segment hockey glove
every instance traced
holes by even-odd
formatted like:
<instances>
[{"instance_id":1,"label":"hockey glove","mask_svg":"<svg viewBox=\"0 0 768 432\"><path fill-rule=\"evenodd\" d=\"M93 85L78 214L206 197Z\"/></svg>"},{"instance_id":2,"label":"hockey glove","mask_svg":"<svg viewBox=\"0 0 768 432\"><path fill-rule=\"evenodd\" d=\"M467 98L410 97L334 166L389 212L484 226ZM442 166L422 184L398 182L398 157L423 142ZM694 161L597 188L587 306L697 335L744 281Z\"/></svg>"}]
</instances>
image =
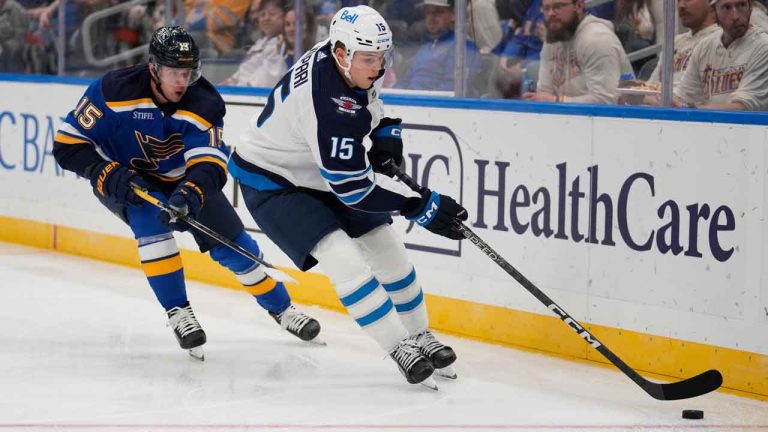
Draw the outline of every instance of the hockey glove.
<instances>
[{"instance_id":1,"label":"hockey glove","mask_svg":"<svg viewBox=\"0 0 768 432\"><path fill-rule=\"evenodd\" d=\"M466 221L468 217L467 210L450 197L424 188L421 192L422 196L421 202L413 211L400 213L408 219L415 222L433 233L455 240L460 240L464 238L459 231L455 229L453 221Z\"/></svg>"},{"instance_id":2,"label":"hockey glove","mask_svg":"<svg viewBox=\"0 0 768 432\"><path fill-rule=\"evenodd\" d=\"M394 119L385 117L380 122L377 128L373 130L370 136L373 143L371 150L367 153L374 171L390 176L394 175L387 164L387 160L392 159L396 167L402 166L403 158L403 143L401 137L401 119L397 118Z\"/></svg>"},{"instance_id":3,"label":"hockey glove","mask_svg":"<svg viewBox=\"0 0 768 432\"><path fill-rule=\"evenodd\" d=\"M191 226L178 219L186 216L193 219L197 217L204 202L204 195L202 190L194 183L190 181L185 181L178 185L168 200L168 205L173 211L173 215L166 211L161 211L158 216L160 222L176 231L187 231Z\"/></svg>"},{"instance_id":4,"label":"hockey glove","mask_svg":"<svg viewBox=\"0 0 768 432\"><path fill-rule=\"evenodd\" d=\"M105 161L98 164L91 170L90 179L94 192L101 202L108 206L112 203L124 206L133 205L142 205L145 201L135 194L132 189L131 182L146 189L147 185L142 176L132 169L126 168L117 162L111 161Z\"/></svg>"}]
</instances>

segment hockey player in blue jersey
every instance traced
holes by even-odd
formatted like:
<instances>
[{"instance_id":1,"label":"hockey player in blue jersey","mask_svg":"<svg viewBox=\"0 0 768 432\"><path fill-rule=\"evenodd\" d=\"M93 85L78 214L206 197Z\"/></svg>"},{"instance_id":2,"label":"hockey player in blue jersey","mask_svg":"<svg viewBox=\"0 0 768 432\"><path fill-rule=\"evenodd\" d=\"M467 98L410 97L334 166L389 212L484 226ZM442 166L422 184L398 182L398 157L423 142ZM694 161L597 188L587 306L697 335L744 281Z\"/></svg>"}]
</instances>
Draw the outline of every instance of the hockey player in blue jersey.
<instances>
[{"instance_id":1,"label":"hockey player in blue jersey","mask_svg":"<svg viewBox=\"0 0 768 432\"><path fill-rule=\"evenodd\" d=\"M333 283L342 303L364 331L389 353L409 383L433 383L430 377L435 369L442 369L441 374L455 376L450 365L457 359L454 351L438 341L428 329L428 319L422 288L402 242L392 228L390 212L395 211L436 234L459 240L463 237L452 227L453 220L467 220L467 211L451 198L426 189L418 193L387 175L386 160L393 158L398 165L402 160L401 120L384 117L379 94L382 77L391 58L392 34L388 25L378 12L367 6L342 8L333 18L329 30L330 40L320 43L306 53L273 89L262 112L252 120L229 160L230 173L240 181L247 207L262 230L304 271L318 263Z\"/></svg>"},{"instance_id":2,"label":"hockey player in blue jersey","mask_svg":"<svg viewBox=\"0 0 768 432\"><path fill-rule=\"evenodd\" d=\"M90 85L74 110L70 112L55 137L54 156L62 167L90 180L94 193L101 203L131 227L138 244L138 253L149 284L166 312L180 346L201 359L206 336L188 303L182 264L173 230L186 231L189 227L158 208L145 202L132 191L131 183L141 186L182 214L196 219L256 255L261 256L257 243L245 232L243 224L221 190L226 182L226 162L230 152L221 140L225 105L217 91L201 74L199 51L192 37L181 27L162 27L151 38L149 63L112 71ZM303 340L313 340L320 331L320 324L294 307L284 285L266 275L262 266L242 256L214 240L191 230L200 250L234 273L239 281L282 327Z\"/></svg>"}]
</instances>

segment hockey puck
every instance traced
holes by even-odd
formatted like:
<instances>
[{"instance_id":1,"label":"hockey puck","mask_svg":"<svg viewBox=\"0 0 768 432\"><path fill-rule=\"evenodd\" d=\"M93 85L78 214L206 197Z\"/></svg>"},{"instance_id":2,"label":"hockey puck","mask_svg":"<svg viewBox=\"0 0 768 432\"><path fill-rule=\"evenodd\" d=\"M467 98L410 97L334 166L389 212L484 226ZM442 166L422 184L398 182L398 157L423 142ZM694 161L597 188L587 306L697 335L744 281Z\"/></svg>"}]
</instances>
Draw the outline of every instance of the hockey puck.
<instances>
[{"instance_id":1,"label":"hockey puck","mask_svg":"<svg viewBox=\"0 0 768 432\"><path fill-rule=\"evenodd\" d=\"M682 413L682 417L686 419L703 419L704 415L703 411L699 410L683 410Z\"/></svg>"}]
</instances>

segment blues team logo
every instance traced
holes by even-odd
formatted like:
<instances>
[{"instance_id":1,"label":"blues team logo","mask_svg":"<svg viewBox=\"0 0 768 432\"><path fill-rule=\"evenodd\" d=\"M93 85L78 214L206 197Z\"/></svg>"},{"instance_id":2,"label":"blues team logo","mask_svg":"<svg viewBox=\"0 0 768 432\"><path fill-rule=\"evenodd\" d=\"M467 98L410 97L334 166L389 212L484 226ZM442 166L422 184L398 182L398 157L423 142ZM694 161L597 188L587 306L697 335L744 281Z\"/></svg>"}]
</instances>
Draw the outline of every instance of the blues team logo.
<instances>
[{"instance_id":1,"label":"blues team logo","mask_svg":"<svg viewBox=\"0 0 768 432\"><path fill-rule=\"evenodd\" d=\"M174 133L164 140L159 139L149 135L144 135L137 131L135 131L137 141L143 153L143 158L137 157L131 159L131 165L137 169L149 171L156 171L161 161L167 160L184 150L184 144L180 133Z\"/></svg>"},{"instance_id":2,"label":"blues team logo","mask_svg":"<svg viewBox=\"0 0 768 432\"><path fill-rule=\"evenodd\" d=\"M337 111L350 114L354 116L361 107L362 109L362 105L358 104L354 99L346 96L342 96L338 98L332 97L333 102L338 106Z\"/></svg>"}]
</instances>

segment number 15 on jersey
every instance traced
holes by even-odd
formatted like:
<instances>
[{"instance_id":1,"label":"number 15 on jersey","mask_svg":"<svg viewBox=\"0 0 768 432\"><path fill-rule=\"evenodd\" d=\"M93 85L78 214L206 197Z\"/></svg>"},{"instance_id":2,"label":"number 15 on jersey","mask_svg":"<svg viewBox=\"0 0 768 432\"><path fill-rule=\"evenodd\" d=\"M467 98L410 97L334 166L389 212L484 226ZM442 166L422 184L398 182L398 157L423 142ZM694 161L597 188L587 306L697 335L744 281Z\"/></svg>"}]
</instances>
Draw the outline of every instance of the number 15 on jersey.
<instances>
[{"instance_id":1,"label":"number 15 on jersey","mask_svg":"<svg viewBox=\"0 0 768 432\"><path fill-rule=\"evenodd\" d=\"M338 158L343 160L347 160L351 159L353 155L354 145L354 138L346 137L341 138L337 137L332 137L331 139L332 141L331 158Z\"/></svg>"}]
</instances>

